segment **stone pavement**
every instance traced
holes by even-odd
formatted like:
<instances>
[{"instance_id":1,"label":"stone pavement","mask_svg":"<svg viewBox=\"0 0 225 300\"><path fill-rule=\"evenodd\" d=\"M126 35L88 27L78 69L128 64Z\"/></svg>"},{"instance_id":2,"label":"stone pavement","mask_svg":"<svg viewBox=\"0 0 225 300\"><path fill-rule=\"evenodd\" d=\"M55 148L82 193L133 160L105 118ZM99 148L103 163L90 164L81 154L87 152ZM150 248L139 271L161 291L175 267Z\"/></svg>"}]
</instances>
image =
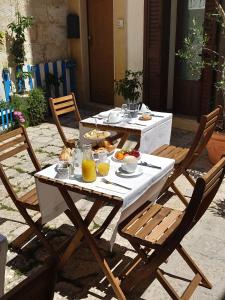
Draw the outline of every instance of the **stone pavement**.
<instances>
[{"instance_id":1,"label":"stone pavement","mask_svg":"<svg viewBox=\"0 0 225 300\"><path fill-rule=\"evenodd\" d=\"M184 246L196 261L213 285L212 291L199 287L191 299L204 299L208 300L215 299L225 299L225 237L224 233L225 223L225 182L221 187L212 205L199 223L188 235L183 242ZM115 299L112 290L108 287L100 270L89 250L84 244L72 257L60 273L56 286L55 299ZM6 271L6 291L10 289L39 267L46 256L44 249L36 239L29 244L19 254L9 250ZM49 121L38 126L28 128L28 133L36 154L42 165L55 163L63 145L55 125ZM18 213L1 182L0 183L0 233L5 234L10 242L27 228L23 219ZM31 165L24 152L16 157L3 162L11 182L19 195L30 189L34 186ZM99 244L110 265L116 265L122 259L127 263L134 255L134 251L127 241L118 236L112 253L109 249L109 241L112 231L112 224L106 231ZM73 233L73 228L66 216L62 215L46 225L46 230L51 241L56 246ZM170 279L175 287L181 292L185 286L185 282L180 281L174 277L192 278L192 273L175 252L163 267L165 271L177 275ZM143 283L129 299L147 299L159 300L171 299L156 280L148 287ZM177 145L188 146L192 140L193 134L189 132L180 130L173 130L172 143ZM205 152L193 168L193 175L196 177L211 168ZM91 226L91 230L98 228L111 208L106 206L95 219ZM191 195L191 188L184 178L180 178L177 183L187 195ZM77 204L84 217L91 204L85 200L82 200ZM78 135L78 130L72 129L72 125L67 122L70 127L65 127L67 134L71 136ZM180 202L172 198L171 205L180 206ZM37 217L39 213L33 213L33 217Z\"/></svg>"}]
</instances>

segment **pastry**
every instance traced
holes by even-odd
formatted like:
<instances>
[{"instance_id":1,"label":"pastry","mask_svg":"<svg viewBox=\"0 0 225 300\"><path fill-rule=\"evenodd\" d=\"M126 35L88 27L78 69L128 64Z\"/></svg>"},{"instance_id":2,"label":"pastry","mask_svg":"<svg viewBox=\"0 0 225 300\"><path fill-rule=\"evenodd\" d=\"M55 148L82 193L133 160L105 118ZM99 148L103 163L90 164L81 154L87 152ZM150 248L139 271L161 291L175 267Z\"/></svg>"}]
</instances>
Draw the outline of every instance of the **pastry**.
<instances>
[{"instance_id":1,"label":"pastry","mask_svg":"<svg viewBox=\"0 0 225 300\"><path fill-rule=\"evenodd\" d=\"M152 118L152 116L148 114L144 113L138 118L141 120L145 120L145 121L153 119Z\"/></svg>"},{"instance_id":2,"label":"pastry","mask_svg":"<svg viewBox=\"0 0 225 300\"><path fill-rule=\"evenodd\" d=\"M69 161L71 157L71 153L72 155L71 151L73 151L69 148L64 147L62 151L59 156L59 160L64 161Z\"/></svg>"}]
</instances>

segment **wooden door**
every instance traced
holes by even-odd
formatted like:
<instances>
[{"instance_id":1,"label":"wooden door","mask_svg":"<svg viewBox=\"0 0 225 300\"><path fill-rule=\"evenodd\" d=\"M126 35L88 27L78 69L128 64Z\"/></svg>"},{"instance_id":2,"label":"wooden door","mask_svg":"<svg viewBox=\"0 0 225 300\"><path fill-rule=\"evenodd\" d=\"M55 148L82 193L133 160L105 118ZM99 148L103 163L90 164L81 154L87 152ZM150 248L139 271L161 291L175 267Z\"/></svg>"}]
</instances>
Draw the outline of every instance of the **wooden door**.
<instances>
[{"instance_id":1,"label":"wooden door","mask_svg":"<svg viewBox=\"0 0 225 300\"><path fill-rule=\"evenodd\" d=\"M151 109L166 111L167 92L168 70L169 46L170 15L171 0L160 0L156 1L152 0L145 0L144 32L144 65L143 69L144 73L144 92L143 99L146 104L148 104Z\"/></svg>"},{"instance_id":2,"label":"wooden door","mask_svg":"<svg viewBox=\"0 0 225 300\"><path fill-rule=\"evenodd\" d=\"M193 116L198 116L200 112L201 85L200 78L192 75L185 62L183 62L180 58L176 57L175 69L174 88L174 100L173 104L175 113ZM206 2L201 0L195 1L184 0L178 1L177 14L177 29L176 48L176 52L183 47L183 43L184 39L188 34L189 29L192 25L193 19L197 20L197 22L203 26L204 22L205 10L204 3ZM201 53L201 49L199 49L199 60Z\"/></svg>"},{"instance_id":3,"label":"wooden door","mask_svg":"<svg viewBox=\"0 0 225 300\"><path fill-rule=\"evenodd\" d=\"M91 101L94 102L106 104L113 105L114 101L114 68L113 35L113 0L88 0L87 3L88 28L89 48L89 61L90 83L90 89Z\"/></svg>"}]
</instances>

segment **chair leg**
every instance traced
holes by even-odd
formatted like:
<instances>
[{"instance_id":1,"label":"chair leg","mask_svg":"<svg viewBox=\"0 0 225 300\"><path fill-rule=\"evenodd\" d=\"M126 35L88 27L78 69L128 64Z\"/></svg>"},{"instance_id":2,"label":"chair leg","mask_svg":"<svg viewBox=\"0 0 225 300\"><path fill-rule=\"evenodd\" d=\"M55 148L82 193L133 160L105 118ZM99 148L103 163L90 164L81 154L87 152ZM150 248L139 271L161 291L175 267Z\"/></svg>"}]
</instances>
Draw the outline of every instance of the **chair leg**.
<instances>
[{"instance_id":1,"label":"chair leg","mask_svg":"<svg viewBox=\"0 0 225 300\"><path fill-rule=\"evenodd\" d=\"M125 132L121 138L121 139L118 145L117 144L117 148L122 148L124 144L128 138L129 137L129 133Z\"/></svg>"},{"instance_id":2,"label":"chair leg","mask_svg":"<svg viewBox=\"0 0 225 300\"><path fill-rule=\"evenodd\" d=\"M181 298L176 292L170 284L163 275L162 271L159 268L156 272L156 277L161 284L165 289L172 299L177 300L181 299Z\"/></svg>"},{"instance_id":3,"label":"chair leg","mask_svg":"<svg viewBox=\"0 0 225 300\"><path fill-rule=\"evenodd\" d=\"M21 234L11 242L9 246L14 250L17 251L21 249L28 241L36 235L33 229L29 227L28 229Z\"/></svg>"},{"instance_id":4,"label":"chair leg","mask_svg":"<svg viewBox=\"0 0 225 300\"><path fill-rule=\"evenodd\" d=\"M193 260L183 247L180 244L176 249L185 261L195 274L199 274L201 277L201 285L205 287L206 288L211 289L212 287L212 285L206 277Z\"/></svg>"},{"instance_id":5,"label":"chair leg","mask_svg":"<svg viewBox=\"0 0 225 300\"><path fill-rule=\"evenodd\" d=\"M187 171L186 169L183 173L183 174L193 187L195 187L196 182L194 181L192 177L191 177Z\"/></svg>"},{"instance_id":6,"label":"chair leg","mask_svg":"<svg viewBox=\"0 0 225 300\"><path fill-rule=\"evenodd\" d=\"M42 241L44 245L51 255L56 256L58 256L55 250L54 249L47 240L45 236L41 231L40 226L40 220L39 218L38 223L33 221L29 214L27 212L25 208L21 208L20 206L19 210L22 215L27 223L33 231L38 238Z\"/></svg>"},{"instance_id":7,"label":"chair leg","mask_svg":"<svg viewBox=\"0 0 225 300\"><path fill-rule=\"evenodd\" d=\"M173 182L171 185L171 187L176 194L180 199L182 202L186 207L188 206L188 202L187 200L177 187Z\"/></svg>"}]
</instances>

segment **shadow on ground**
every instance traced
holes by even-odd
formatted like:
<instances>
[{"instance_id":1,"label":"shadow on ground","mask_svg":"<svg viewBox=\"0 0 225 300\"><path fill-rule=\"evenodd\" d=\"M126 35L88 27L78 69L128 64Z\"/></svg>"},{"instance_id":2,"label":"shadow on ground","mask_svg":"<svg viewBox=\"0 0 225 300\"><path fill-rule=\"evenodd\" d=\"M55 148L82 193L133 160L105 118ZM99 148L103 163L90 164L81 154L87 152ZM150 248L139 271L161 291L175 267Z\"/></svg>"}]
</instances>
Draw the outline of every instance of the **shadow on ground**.
<instances>
[{"instance_id":1,"label":"shadow on ground","mask_svg":"<svg viewBox=\"0 0 225 300\"><path fill-rule=\"evenodd\" d=\"M105 277L94 257L92 253L85 242L81 244L81 245L71 257L64 267L59 272L55 292L56 292L70 300L78 299L82 299L90 295L96 299L110 299L116 296L115 295L111 287ZM36 238L27 245L11 260L7 264L7 266L15 270L18 275L24 275L28 276L35 272L42 264L47 257L47 253L40 242ZM98 242L98 246L103 257L105 257L110 267L115 275L119 275L124 268L128 264L132 261L132 258L126 254L128 250L130 256L135 256L135 253L131 250L117 244L114 245L112 253L110 250L110 243L104 239L100 239ZM71 233L75 231L72 226L63 224L58 230L48 230L48 239L55 248L58 248L61 244L67 240L69 236L63 233L66 231ZM141 296L149 285L149 280L147 283L143 282L135 291L128 299L142 299Z\"/></svg>"},{"instance_id":2,"label":"shadow on ground","mask_svg":"<svg viewBox=\"0 0 225 300\"><path fill-rule=\"evenodd\" d=\"M216 216L222 217L225 218L225 199L219 199L215 201L214 200L213 206L209 208L209 212L210 211Z\"/></svg>"}]
</instances>

